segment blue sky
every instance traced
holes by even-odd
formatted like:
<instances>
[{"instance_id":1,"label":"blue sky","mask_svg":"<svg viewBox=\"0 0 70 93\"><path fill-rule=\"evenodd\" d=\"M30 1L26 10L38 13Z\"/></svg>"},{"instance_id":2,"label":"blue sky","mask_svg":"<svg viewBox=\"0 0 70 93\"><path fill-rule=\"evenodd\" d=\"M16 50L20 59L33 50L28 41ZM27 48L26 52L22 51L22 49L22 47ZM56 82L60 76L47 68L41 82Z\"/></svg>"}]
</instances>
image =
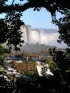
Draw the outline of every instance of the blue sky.
<instances>
[{"instance_id":1,"label":"blue sky","mask_svg":"<svg viewBox=\"0 0 70 93\"><path fill-rule=\"evenodd\" d=\"M28 25L32 26L32 28L49 28L47 29L51 28L55 29L59 28L51 23L52 19L51 14L48 12L47 12L45 8L42 8L39 12L37 11L33 11L33 9L29 9L24 12L23 11L23 16L21 18L24 22L27 26ZM62 15L60 13L56 13L57 18L61 17ZM6 15L4 14L2 14L1 16L0 14L0 18L2 18ZM10 1L6 3L11 4L11 1L13 0L8 0ZM18 3L19 1L20 0L16 0L14 1ZM26 2L26 0L23 1ZM23 2L22 1L22 3L23 3Z\"/></svg>"}]
</instances>

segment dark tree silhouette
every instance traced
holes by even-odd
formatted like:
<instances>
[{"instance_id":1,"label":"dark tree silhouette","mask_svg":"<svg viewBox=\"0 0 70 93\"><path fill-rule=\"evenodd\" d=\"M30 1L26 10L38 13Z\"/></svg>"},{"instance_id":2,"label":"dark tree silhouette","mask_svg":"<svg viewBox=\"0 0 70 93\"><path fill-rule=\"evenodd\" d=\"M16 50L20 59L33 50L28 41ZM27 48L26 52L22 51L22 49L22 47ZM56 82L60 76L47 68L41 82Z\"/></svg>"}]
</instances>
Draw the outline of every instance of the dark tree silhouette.
<instances>
[{"instance_id":1,"label":"dark tree silhouette","mask_svg":"<svg viewBox=\"0 0 70 93\"><path fill-rule=\"evenodd\" d=\"M49 0L27 0L27 2L23 4L14 4L15 0L12 0L12 1L11 5L8 5L4 3L8 1L9 0L1 0L0 2L1 6L0 9L0 13L6 12L5 13L8 11L14 10L19 11L24 11L30 8L34 8L34 10L38 10L38 12L40 8L44 7L45 8L50 12L51 12L52 16L54 14L56 10L62 13L63 10L68 9L70 8L70 4L69 1L67 1L61 0L59 3L59 0L51 0L53 1ZM18 0L21 1L25 1L23 0Z\"/></svg>"},{"instance_id":2,"label":"dark tree silhouette","mask_svg":"<svg viewBox=\"0 0 70 93\"><path fill-rule=\"evenodd\" d=\"M56 48L54 46L53 51L54 54L56 49Z\"/></svg>"},{"instance_id":3,"label":"dark tree silhouette","mask_svg":"<svg viewBox=\"0 0 70 93\"><path fill-rule=\"evenodd\" d=\"M61 43L63 40L65 44L66 43L69 47L70 45L70 10L65 10L67 11L63 11L64 16L63 17L58 19L59 20L55 19L54 18L53 23L58 26L59 30L60 31L58 31L60 35L59 36L59 40L57 41Z\"/></svg>"},{"instance_id":4,"label":"dark tree silhouette","mask_svg":"<svg viewBox=\"0 0 70 93\"><path fill-rule=\"evenodd\" d=\"M50 48L49 51L50 55L52 55L52 48Z\"/></svg>"},{"instance_id":5,"label":"dark tree silhouette","mask_svg":"<svg viewBox=\"0 0 70 93\"><path fill-rule=\"evenodd\" d=\"M5 41L8 46L10 50L12 44L13 45L14 45L16 50L17 50L16 46L22 43L24 43L23 39L22 41L21 39L22 35L21 37L22 33L20 30L20 26L25 24L24 23L24 21L23 23L20 19L21 15L21 13L18 13L14 11L11 11L10 13L9 11L5 17L5 19L0 19L0 24L1 22L0 26L1 30L0 28L0 43L5 43Z\"/></svg>"},{"instance_id":6,"label":"dark tree silhouette","mask_svg":"<svg viewBox=\"0 0 70 93\"><path fill-rule=\"evenodd\" d=\"M56 69L54 76L55 74L55 78L57 75L57 79L58 79L60 83L61 89L58 90L62 91L58 93L64 92L65 93L65 92L68 93L70 92L70 86L69 88L70 84L70 80L69 82L70 74L69 76L70 72L70 56L68 59L67 55L65 55L62 51L58 51L54 53L56 54L53 56L53 59L56 64L56 67L57 71Z\"/></svg>"}]
</instances>

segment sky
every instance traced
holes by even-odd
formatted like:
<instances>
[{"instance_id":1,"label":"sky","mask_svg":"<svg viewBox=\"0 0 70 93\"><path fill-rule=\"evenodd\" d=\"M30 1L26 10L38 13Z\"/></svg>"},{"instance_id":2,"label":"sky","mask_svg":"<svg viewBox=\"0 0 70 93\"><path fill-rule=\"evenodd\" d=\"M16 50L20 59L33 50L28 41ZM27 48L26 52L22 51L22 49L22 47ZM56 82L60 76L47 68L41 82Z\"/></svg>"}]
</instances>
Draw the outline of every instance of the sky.
<instances>
[{"instance_id":1,"label":"sky","mask_svg":"<svg viewBox=\"0 0 70 93\"><path fill-rule=\"evenodd\" d=\"M33 28L41 28L50 29L50 28L54 29L58 29L58 27L51 23L52 19L52 17L50 13L44 8L42 8L39 12L37 11L33 11L33 8L31 8L23 12L23 17L22 15L21 20L23 20L26 25L29 25ZM58 19L63 16L59 13L56 13L57 20ZM0 18L4 18L5 14L0 14ZM7 4L11 4L11 1L14 1L12 0L8 0ZM19 0L15 0L16 3L19 3ZM22 4L26 2L26 0L23 1L25 2L22 2Z\"/></svg>"}]
</instances>

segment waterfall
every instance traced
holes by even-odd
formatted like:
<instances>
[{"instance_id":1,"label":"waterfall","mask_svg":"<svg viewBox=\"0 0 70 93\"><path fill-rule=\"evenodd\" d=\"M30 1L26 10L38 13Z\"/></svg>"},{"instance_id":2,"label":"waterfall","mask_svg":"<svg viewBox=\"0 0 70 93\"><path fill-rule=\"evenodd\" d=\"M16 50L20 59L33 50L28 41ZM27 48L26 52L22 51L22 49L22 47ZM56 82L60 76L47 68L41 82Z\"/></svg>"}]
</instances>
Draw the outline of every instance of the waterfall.
<instances>
[{"instance_id":1,"label":"waterfall","mask_svg":"<svg viewBox=\"0 0 70 93\"><path fill-rule=\"evenodd\" d=\"M44 72L44 74L46 77L55 75L50 71L49 66L49 65L42 62L36 61L37 65L36 64L37 71L39 75L39 76L43 76L43 74ZM43 73L41 72L43 71ZM43 69L44 69L45 70L43 70Z\"/></svg>"},{"instance_id":2,"label":"waterfall","mask_svg":"<svg viewBox=\"0 0 70 93\"><path fill-rule=\"evenodd\" d=\"M26 30L23 26L21 27L20 28L21 32L24 32L22 34L22 38L20 39L23 39L26 43L27 41L27 35Z\"/></svg>"},{"instance_id":3,"label":"waterfall","mask_svg":"<svg viewBox=\"0 0 70 93\"><path fill-rule=\"evenodd\" d=\"M25 42L26 43L32 44L36 44L36 43L49 45L54 46L59 46L57 47L61 46L61 45L57 43L57 41L59 34L56 29L56 31L55 32L52 28L50 32L50 30L46 31L48 30L46 29L42 31L42 30L31 29L31 27L27 25L22 25L20 28L21 31L23 32L22 37L22 38ZM66 46L63 42L62 45L63 47Z\"/></svg>"}]
</instances>

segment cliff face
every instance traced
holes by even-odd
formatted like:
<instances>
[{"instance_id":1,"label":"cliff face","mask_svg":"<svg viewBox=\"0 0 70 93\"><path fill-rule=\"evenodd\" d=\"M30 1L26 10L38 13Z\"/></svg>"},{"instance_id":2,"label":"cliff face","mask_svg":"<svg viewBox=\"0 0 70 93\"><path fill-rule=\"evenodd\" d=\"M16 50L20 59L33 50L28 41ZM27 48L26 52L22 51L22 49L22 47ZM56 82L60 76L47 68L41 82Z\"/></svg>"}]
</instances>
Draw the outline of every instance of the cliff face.
<instances>
[{"instance_id":1,"label":"cliff face","mask_svg":"<svg viewBox=\"0 0 70 93\"><path fill-rule=\"evenodd\" d=\"M27 43L31 44L29 43L33 44L37 43L37 42L41 44L47 44L52 41L56 40L56 42L59 35L57 32L57 29L33 29L29 26L24 25L26 26L21 26L20 29L23 33L22 35L22 39L24 39L25 43Z\"/></svg>"}]
</instances>

